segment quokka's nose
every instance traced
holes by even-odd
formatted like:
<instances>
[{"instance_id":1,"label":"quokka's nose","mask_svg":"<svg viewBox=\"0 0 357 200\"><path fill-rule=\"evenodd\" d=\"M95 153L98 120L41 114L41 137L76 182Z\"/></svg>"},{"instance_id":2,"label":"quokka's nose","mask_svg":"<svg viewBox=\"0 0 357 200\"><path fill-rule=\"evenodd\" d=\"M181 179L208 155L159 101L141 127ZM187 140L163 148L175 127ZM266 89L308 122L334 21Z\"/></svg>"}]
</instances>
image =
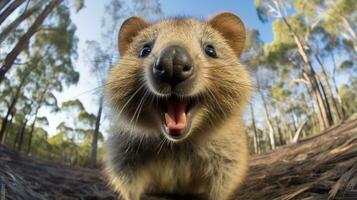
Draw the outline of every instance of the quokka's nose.
<instances>
[{"instance_id":1,"label":"quokka's nose","mask_svg":"<svg viewBox=\"0 0 357 200\"><path fill-rule=\"evenodd\" d=\"M168 83L172 86L174 86L188 79L192 76L194 72L193 61L188 52L183 48L179 46L173 45L175 46L170 46L163 50L160 54L153 67L153 75L157 80Z\"/></svg>"}]
</instances>

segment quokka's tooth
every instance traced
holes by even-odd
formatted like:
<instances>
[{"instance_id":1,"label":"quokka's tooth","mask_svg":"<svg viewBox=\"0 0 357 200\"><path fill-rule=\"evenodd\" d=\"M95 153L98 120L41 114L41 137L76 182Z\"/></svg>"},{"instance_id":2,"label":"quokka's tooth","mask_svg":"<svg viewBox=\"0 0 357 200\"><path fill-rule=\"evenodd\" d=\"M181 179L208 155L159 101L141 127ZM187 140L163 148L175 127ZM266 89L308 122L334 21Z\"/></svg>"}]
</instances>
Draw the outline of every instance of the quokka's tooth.
<instances>
[{"instance_id":1,"label":"quokka's tooth","mask_svg":"<svg viewBox=\"0 0 357 200\"><path fill-rule=\"evenodd\" d=\"M183 112L179 115L178 122L179 123L186 124L187 117L185 112Z\"/></svg>"},{"instance_id":2,"label":"quokka's tooth","mask_svg":"<svg viewBox=\"0 0 357 200\"><path fill-rule=\"evenodd\" d=\"M175 121L170 117L171 116L167 113L165 113L165 121L166 125L168 125L173 122Z\"/></svg>"}]
</instances>

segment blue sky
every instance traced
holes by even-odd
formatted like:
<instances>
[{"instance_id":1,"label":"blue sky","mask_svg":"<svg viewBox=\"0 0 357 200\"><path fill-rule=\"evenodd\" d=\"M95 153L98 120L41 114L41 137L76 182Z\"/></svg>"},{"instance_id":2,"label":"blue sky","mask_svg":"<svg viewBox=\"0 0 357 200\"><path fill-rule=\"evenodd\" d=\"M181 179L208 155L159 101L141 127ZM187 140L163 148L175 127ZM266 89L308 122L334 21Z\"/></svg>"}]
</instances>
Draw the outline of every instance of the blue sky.
<instances>
[{"instance_id":1,"label":"blue sky","mask_svg":"<svg viewBox=\"0 0 357 200\"><path fill-rule=\"evenodd\" d=\"M235 13L242 18L247 28L251 28L259 30L261 34L262 39L267 42L272 40L273 36L270 23L265 24L261 23L258 19L253 0L209 0L211 1L203 0L182 0L178 1L170 0L166 0L161 2L162 6L165 16L186 15L201 18L206 18L215 14L222 12L227 11Z\"/></svg>"},{"instance_id":2,"label":"blue sky","mask_svg":"<svg viewBox=\"0 0 357 200\"><path fill-rule=\"evenodd\" d=\"M75 63L75 67L80 73L80 80L77 86L73 86L67 89L62 93L56 94L60 104L63 101L77 98L81 100L88 111L95 113L97 108L97 101L94 94L98 93L98 90L94 90L97 86L95 76L90 73L89 67L85 57L86 40L93 40L101 42L102 27L101 26L103 17L105 13L105 6L111 0L103 0L99 1L90 0L86 0L86 7L78 13L73 15L73 21L77 28L77 35L79 39L78 49L79 57ZM170 0L161 0L162 9L164 13L164 17L167 17L180 15L196 17L205 19L220 12L229 11L235 13L241 17L247 28L256 29L261 33L261 38L266 42L273 40L273 36L270 23L264 24L259 21L254 5L254 1L250 0L209 0L182 0L178 1ZM50 127L47 128L51 134L55 133L55 127L62 121L66 120L65 116L59 114L55 115L51 114L50 120ZM119 26L117 29L112 31L116 33L119 28ZM47 113L47 111L43 109L43 114Z\"/></svg>"}]
</instances>

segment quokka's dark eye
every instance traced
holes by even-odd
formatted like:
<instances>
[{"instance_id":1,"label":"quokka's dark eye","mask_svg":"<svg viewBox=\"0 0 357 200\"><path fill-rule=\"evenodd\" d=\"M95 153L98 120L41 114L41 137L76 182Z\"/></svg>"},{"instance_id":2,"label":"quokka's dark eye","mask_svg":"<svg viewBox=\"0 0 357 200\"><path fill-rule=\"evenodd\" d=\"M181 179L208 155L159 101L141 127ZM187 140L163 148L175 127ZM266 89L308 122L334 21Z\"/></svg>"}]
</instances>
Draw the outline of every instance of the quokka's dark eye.
<instances>
[{"instance_id":1,"label":"quokka's dark eye","mask_svg":"<svg viewBox=\"0 0 357 200\"><path fill-rule=\"evenodd\" d=\"M152 49L151 50L151 46L147 44L148 45L146 45L142 48L140 52L139 57L146 57L150 54Z\"/></svg>"},{"instance_id":2,"label":"quokka's dark eye","mask_svg":"<svg viewBox=\"0 0 357 200\"><path fill-rule=\"evenodd\" d=\"M207 45L204 50L207 56L208 55L210 57L214 58L218 58L215 48L211 45Z\"/></svg>"}]
</instances>

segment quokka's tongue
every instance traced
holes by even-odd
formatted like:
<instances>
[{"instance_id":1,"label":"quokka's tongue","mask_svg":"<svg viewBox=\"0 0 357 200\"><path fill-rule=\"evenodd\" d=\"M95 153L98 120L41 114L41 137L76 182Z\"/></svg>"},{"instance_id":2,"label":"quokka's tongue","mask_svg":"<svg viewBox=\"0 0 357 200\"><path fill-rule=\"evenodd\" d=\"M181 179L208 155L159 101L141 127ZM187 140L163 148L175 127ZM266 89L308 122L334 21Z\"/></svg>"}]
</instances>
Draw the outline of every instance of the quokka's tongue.
<instances>
[{"instance_id":1,"label":"quokka's tongue","mask_svg":"<svg viewBox=\"0 0 357 200\"><path fill-rule=\"evenodd\" d=\"M168 129L170 133L176 133L186 128L186 113L187 103L186 101L178 100L169 100L166 104L165 121L166 126Z\"/></svg>"}]
</instances>

